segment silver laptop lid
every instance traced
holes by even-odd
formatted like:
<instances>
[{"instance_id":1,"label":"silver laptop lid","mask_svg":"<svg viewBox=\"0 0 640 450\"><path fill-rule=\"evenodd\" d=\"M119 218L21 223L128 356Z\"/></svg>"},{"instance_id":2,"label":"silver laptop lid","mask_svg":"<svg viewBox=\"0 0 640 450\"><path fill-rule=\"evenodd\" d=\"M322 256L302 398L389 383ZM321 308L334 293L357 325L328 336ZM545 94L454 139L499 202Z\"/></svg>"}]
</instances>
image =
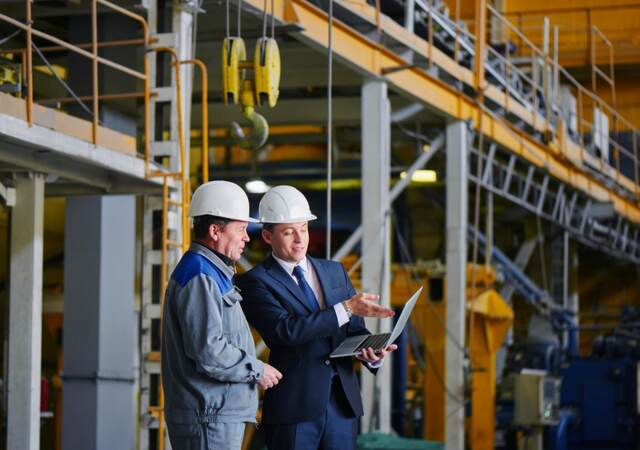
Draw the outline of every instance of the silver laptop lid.
<instances>
[{"instance_id":1,"label":"silver laptop lid","mask_svg":"<svg viewBox=\"0 0 640 450\"><path fill-rule=\"evenodd\" d=\"M407 302L404 307L399 318L398 319L388 342L389 344L394 342L399 336L402 332L418 299L423 289L422 285L411 297Z\"/></svg>"}]
</instances>

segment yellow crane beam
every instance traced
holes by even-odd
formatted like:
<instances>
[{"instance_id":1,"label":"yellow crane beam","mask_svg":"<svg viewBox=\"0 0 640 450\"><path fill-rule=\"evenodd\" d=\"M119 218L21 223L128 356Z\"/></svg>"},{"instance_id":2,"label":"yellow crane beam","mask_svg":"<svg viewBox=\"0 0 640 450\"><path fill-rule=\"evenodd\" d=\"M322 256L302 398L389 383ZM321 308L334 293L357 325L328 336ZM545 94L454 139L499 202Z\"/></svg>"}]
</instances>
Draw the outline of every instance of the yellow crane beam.
<instances>
[{"instance_id":1,"label":"yellow crane beam","mask_svg":"<svg viewBox=\"0 0 640 450\"><path fill-rule=\"evenodd\" d=\"M399 55L368 38L346 24L334 19L333 28L333 51L337 59L364 75L383 79L395 90L424 104L432 110L448 119L469 120L477 127L481 123L485 136L533 164L544 169L551 175L566 184L589 195L593 199L600 202L611 202L619 214L631 221L640 223L640 207L638 201L638 186L630 179L634 200L610 188L573 162L564 152L565 143L556 139L548 145L544 145L516 128L504 119L497 117L476 103L476 101L419 68L413 67ZM275 0L274 14L277 21L298 27L297 36L312 47L324 49L328 48L328 16L326 12L305 0ZM355 14L361 14L366 5L351 6L349 2L340 2L342 7L352 9ZM245 3L262 12L263 4L262 0L246 0ZM430 48L429 43L412 34L411 40L424 48ZM393 37L397 30L387 29L385 20L380 23L385 33L390 32ZM387 72L394 67L401 70ZM398 38L406 40L406 35ZM437 49L428 50L434 53Z\"/></svg>"}]
</instances>

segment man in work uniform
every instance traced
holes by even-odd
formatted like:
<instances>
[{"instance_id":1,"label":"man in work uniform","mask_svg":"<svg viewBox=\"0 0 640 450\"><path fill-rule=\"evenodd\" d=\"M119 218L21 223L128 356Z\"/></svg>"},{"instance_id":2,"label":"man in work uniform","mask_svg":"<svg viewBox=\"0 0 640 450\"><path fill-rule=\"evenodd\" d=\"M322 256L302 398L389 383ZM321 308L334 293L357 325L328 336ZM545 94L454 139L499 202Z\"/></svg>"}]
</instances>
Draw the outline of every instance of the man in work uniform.
<instances>
[{"instance_id":1,"label":"man in work uniform","mask_svg":"<svg viewBox=\"0 0 640 450\"><path fill-rule=\"evenodd\" d=\"M176 450L240 450L246 423L256 422L257 400L257 384L267 389L277 384L281 376L280 372L256 359L253 338L240 305L241 295L231 281L235 273L234 264L240 257L249 238L246 231L248 223L257 221L249 217L249 201L243 190L236 184L224 181L213 181L200 186L194 193L189 212L194 221L194 241L174 270L167 286L163 314L162 347L162 372L165 401L165 416L172 448Z\"/></svg>"},{"instance_id":2,"label":"man in work uniform","mask_svg":"<svg viewBox=\"0 0 640 450\"><path fill-rule=\"evenodd\" d=\"M277 387L265 393L262 420L266 436L267 447L272 450L354 450L357 431L357 418L363 414L362 401L352 358L329 359L329 354L348 336L368 334L362 317L391 317L394 311L374 303L378 295L356 293L343 266L336 262L313 258L306 255L309 242L308 221L315 219L303 194L291 186L275 186L262 197L259 208L260 218L264 225L262 237L271 246L272 255L237 280L244 298L242 306L249 321L260 333L270 349L269 362L283 372L283 379ZM393 344L377 356L371 348L365 349L359 357L374 374L388 351L396 350Z\"/></svg>"}]
</instances>

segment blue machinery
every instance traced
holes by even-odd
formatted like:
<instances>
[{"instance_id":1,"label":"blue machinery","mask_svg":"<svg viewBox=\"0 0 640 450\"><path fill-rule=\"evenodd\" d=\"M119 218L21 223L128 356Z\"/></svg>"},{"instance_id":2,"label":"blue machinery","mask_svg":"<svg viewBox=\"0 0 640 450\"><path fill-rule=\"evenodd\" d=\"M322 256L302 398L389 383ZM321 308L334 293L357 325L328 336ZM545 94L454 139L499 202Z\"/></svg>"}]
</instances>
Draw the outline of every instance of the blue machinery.
<instances>
[{"instance_id":1,"label":"blue machinery","mask_svg":"<svg viewBox=\"0 0 640 450\"><path fill-rule=\"evenodd\" d=\"M572 314L556 306L547 293L536 286L506 255L494 247L491 260L500 270L505 281L513 285L518 293L536 308L539 313L550 320L556 333L569 332L568 346L564 348L553 342L528 342L518 350L514 347L510 349L510 363L505 372L517 373L523 368L544 370L550 375L561 379L559 411L553 425L545 427L542 448L556 450L640 450L640 312L633 310L624 311L618 327L606 329L605 333L594 340L591 356L577 357L577 329ZM501 448L510 449L518 448L516 436L525 434L531 431L514 424L515 414L513 391L499 402L497 424L504 437ZM485 245L484 236L480 232L477 239L481 248ZM474 229L469 228L468 239L474 238Z\"/></svg>"},{"instance_id":2,"label":"blue machinery","mask_svg":"<svg viewBox=\"0 0 640 450\"><path fill-rule=\"evenodd\" d=\"M492 263L497 267L503 278L545 318L550 322L556 335L568 332L569 338L565 349L561 345L562 339L534 340L510 348L502 384L499 388L496 424L499 437L496 442L496 448L506 449L595 450L640 450L640 312L632 309L623 312L619 325L614 328L603 328L603 334L594 340L591 356L579 357L577 351L577 328L574 316L554 303L549 294L535 285L504 253L494 247L492 251ZM524 369L537 369L550 379L560 379L559 391L548 393L540 390L540 403L545 403L547 394L558 404L553 409L553 416L527 425L518 420L517 401L517 388L510 384ZM403 335L403 340L394 361L393 425L398 433L402 434L407 353L406 348L407 336ZM538 446L530 445L537 429L540 437ZM485 245L484 236L479 232L478 243L482 249ZM535 400L528 400L524 405L536 410ZM470 227L467 235L470 240L474 238L474 229Z\"/></svg>"}]
</instances>

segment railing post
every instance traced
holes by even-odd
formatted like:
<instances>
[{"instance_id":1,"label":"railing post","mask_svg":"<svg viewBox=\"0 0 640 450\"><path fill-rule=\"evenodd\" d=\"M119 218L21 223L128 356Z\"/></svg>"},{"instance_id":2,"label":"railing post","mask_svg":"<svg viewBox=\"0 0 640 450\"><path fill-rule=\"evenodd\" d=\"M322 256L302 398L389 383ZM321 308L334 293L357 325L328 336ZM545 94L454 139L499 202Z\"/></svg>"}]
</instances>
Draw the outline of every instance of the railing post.
<instances>
[{"instance_id":1,"label":"railing post","mask_svg":"<svg viewBox=\"0 0 640 450\"><path fill-rule=\"evenodd\" d=\"M32 21L31 0L26 0L26 22L27 27L26 34L26 53L27 95L26 110L27 122L31 128L33 121L32 107L33 103L33 88L32 53Z\"/></svg>"},{"instance_id":2,"label":"railing post","mask_svg":"<svg viewBox=\"0 0 640 450\"><path fill-rule=\"evenodd\" d=\"M486 38L486 0L475 0L475 29L476 39L475 46L474 75L474 81L476 92L480 92L484 86L484 58Z\"/></svg>"},{"instance_id":3,"label":"railing post","mask_svg":"<svg viewBox=\"0 0 640 450\"><path fill-rule=\"evenodd\" d=\"M97 36L98 35L97 28L97 0L92 0L91 12L92 18L91 17L92 23L92 97L93 95L92 104L93 117L92 124L92 141L94 145L98 145L98 119L99 115L98 108L98 99L99 95L98 86L98 59Z\"/></svg>"}]
</instances>

